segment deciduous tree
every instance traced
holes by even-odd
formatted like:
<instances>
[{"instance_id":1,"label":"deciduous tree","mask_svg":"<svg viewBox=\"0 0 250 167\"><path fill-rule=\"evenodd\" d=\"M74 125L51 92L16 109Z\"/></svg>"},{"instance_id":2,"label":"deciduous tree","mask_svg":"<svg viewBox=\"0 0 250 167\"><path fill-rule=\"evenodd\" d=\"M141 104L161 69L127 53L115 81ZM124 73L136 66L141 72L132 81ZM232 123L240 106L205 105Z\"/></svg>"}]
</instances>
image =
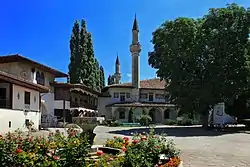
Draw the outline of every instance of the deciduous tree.
<instances>
[{"instance_id":1,"label":"deciduous tree","mask_svg":"<svg viewBox=\"0 0 250 167\"><path fill-rule=\"evenodd\" d=\"M166 89L171 95L171 101L181 107L182 110L195 111L200 113L204 116L204 125L207 125L208 110L213 106L219 102L228 102L229 100L238 96L247 88L247 79L249 75L249 69L247 65L248 49L249 48L248 41L250 15L248 10L235 4L231 4L224 8L210 9L208 14L200 19L180 18L173 21L167 21L153 33L153 39L154 51L149 54L149 63L153 68L157 69L157 75L168 82Z\"/></svg>"}]
</instances>

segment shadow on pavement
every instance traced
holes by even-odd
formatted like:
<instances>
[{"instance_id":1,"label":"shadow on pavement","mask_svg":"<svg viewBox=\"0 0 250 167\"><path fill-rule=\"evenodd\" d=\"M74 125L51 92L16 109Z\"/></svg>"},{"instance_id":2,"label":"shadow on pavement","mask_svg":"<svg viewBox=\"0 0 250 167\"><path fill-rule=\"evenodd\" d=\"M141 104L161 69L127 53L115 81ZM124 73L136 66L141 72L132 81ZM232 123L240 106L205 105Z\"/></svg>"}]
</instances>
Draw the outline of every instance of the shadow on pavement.
<instances>
[{"instance_id":1,"label":"shadow on pavement","mask_svg":"<svg viewBox=\"0 0 250 167\"><path fill-rule=\"evenodd\" d=\"M166 134L167 136L180 137L186 137L205 136L216 136L228 134L241 133L246 133L250 134L250 131L247 132L245 127L234 127L226 128L222 131L210 130L205 130L204 128L200 127L166 127L162 128L154 128L155 132L155 134L161 135L162 134ZM133 134L140 133L147 133L149 132L149 128L132 128L134 129L125 130L111 131L108 133L117 134L128 136L133 136Z\"/></svg>"}]
</instances>

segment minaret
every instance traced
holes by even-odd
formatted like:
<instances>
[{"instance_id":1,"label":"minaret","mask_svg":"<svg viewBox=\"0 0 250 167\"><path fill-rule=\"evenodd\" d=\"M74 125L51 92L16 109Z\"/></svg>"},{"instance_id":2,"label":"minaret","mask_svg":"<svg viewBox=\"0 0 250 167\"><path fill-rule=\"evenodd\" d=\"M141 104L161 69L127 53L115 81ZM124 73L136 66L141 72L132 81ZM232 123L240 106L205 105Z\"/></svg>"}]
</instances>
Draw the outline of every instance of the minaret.
<instances>
[{"instance_id":1,"label":"minaret","mask_svg":"<svg viewBox=\"0 0 250 167\"><path fill-rule=\"evenodd\" d=\"M132 31L132 44L130 46L130 50L132 57L132 85L134 88L139 89L140 87L140 57L139 53L141 52L141 46L139 42L139 31L136 15L135 16Z\"/></svg>"},{"instance_id":2,"label":"minaret","mask_svg":"<svg viewBox=\"0 0 250 167\"><path fill-rule=\"evenodd\" d=\"M115 75L115 84L119 84L121 79L120 67L120 63L118 55L118 52L117 55L115 66L115 72L114 77Z\"/></svg>"}]
</instances>

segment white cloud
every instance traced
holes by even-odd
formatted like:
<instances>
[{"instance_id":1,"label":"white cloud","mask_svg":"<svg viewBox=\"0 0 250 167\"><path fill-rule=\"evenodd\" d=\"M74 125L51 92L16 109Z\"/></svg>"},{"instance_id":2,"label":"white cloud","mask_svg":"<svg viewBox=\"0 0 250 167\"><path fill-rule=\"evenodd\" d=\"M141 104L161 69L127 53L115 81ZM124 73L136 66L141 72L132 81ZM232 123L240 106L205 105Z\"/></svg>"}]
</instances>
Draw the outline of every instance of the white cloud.
<instances>
[{"instance_id":1,"label":"white cloud","mask_svg":"<svg viewBox=\"0 0 250 167\"><path fill-rule=\"evenodd\" d=\"M127 77L131 78L132 77L131 73L127 73L127 75L126 73Z\"/></svg>"}]
</instances>

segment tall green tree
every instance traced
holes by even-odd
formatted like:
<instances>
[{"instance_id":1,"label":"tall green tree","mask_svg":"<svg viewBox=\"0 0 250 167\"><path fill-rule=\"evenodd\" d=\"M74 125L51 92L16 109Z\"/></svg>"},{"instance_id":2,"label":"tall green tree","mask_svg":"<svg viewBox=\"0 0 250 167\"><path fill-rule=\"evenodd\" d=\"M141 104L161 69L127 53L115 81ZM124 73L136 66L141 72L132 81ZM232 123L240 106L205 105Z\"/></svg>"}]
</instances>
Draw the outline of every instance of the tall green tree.
<instances>
[{"instance_id":1,"label":"tall green tree","mask_svg":"<svg viewBox=\"0 0 250 167\"><path fill-rule=\"evenodd\" d=\"M105 78L104 69L101 65L100 67L100 88L103 89L101 88L105 87Z\"/></svg>"},{"instance_id":2,"label":"tall green tree","mask_svg":"<svg viewBox=\"0 0 250 167\"><path fill-rule=\"evenodd\" d=\"M109 75L108 80L108 85L111 85L115 83L114 76L115 75Z\"/></svg>"},{"instance_id":3,"label":"tall green tree","mask_svg":"<svg viewBox=\"0 0 250 167\"><path fill-rule=\"evenodd\" d=\"M87 45L86 43L87 49L87 60L86 64L88 64L84 67L85 69L85 71L87 71L85 78L85 80L84 84L91 88L95 89L96 85L96 64L95 60L93 47L92 38L90 33L87 33Z\"/></svg>"},{"instance_id":4,"label":"tall green tree","mask_svg":"<svg viewBox=\"0 0 250 167\"><path fill-rule=\"evenodd\" d=\"M77 22L76 20L72 29L72 33L70 41L70 62L68 67L69 71L68 73L69 75L69 79L70 83L80 83L80 45L79 47L80 41L80 37L79 32L80 34L80 28L78 20Z\"/></svg>"},{"instance_id":5,"label":"tall green tree","mask_svg":"<svg viewBox=\"0 0 250 167\"><path fill-rule=\"evenodd\" d=\"M99 63L97 59L95 59L94 67L95 77L94 77L95 79L94 83L95 81L95 90L100 91L100 70Z\"/></svg>"},{"instance_id":6,"label":"tall green tree","mask_svg":"<svg viewBox=\"0 0 250 167\"><path fill-rule=\"evenodd\" d=\"M171 94L171 101L181 107L181 109L189 112L193 110L202 114L204 119L204 126L207 126L208 114L209 109L219 102L227 102L238 96L248 88L247 79L249 76L249 69L247 65L247 58L249 54L248 49L248 37L250 25L250 15L248 10L235 4L231 4L224 8L210 9L208 14L201 19L179 18L173 21L167 21L153 33L153 37L154 51L149 54L149 63L153 68L157 69L157 75L168 82L169 86L165 89Z\"/></svg>"}]
</instances>

